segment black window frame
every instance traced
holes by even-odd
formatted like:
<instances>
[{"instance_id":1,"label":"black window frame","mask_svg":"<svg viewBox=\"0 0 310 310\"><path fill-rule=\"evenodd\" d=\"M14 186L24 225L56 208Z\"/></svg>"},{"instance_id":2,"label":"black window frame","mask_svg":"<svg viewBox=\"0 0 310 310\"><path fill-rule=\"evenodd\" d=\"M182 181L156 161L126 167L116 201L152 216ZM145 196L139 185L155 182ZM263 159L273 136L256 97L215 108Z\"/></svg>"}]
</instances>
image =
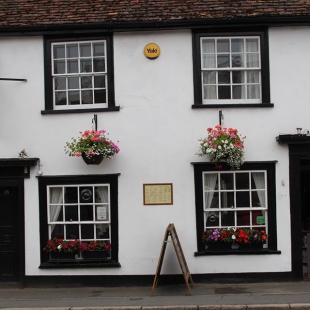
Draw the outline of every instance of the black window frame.
<instances>
[{"instance_id":1,"label":"black window frame","mask_svg":"<svg viewBox=\"0 0 310 310\"><path fill-rule=\"evenodd\" d=\"M270 88L269 65L269 55L268 32L268 28L258 29L250 29L247 31L235 29L234 30L228 29L224 29L220 31L216 31L210 29L206 30L194 30L192 34L193 58L193 72L194 94L194 103L192 106L193 109L208 108L218 108L231 107L240 108L247 107L272 107L275 105L270 102ZM260 36L261 70L261 83L262 103L242 103L238 104L234 103L225 103L203 104L201 76L201 68L200 41L201 37L235 37L239 36Z\"/></svg>"},{"instance_id":2,"label":"black window frame","mask_svg":"<svg viewBox=\"0 0 310 310\"><path fill-rule=\"evenodd\" d=\"M44 36L44 66L45 88L45 110L41 110L41 114L54 114L75 113L98 112L104 112L119 111L120 107L115 105L114 76L113 44L113 35L106 33L103 35L88 34L80 35L70 35L66 36L60 35L56 35ZM107 75L108 87L107 91L108 103L108 108L100 108L96 107L79 109L62 109L60 110L54 109L53 100L53 91L52 60L52 43L56 43L76 41L90 41L95 40L106 40L107 64Z\"/></svg>"},{"instance_id":3,"label":"black window frame","mask_svg":"<svg viewBox=\"0 0 310 310\"><path fill-rule=\"evenodd\" d=\"M62 176L38 176L39 194L39 208L40 230L40 253L41 255L39 268L65 268L98 267L120 267L118 255L118 244L119 240L118 231L118 180L119 174L111 174L109 175L84 175ZM44 252L43 249L48 239L47 203L47 186L54 185L66 185L73 184L71 185L88 184L101 184L106 183L110 184L111 232L111 260L97 262L91 261L58 262L49 261L49 254Z\"/></svg>"},{"instance_id":4,"label":"black window frame","mask_svg":"<svg viewBox=\"0 0 310 310\"><path fill-rule=\"evenodd\" d=\"M214 163L207 162L191 163L194 167L195 196L196 226L197 250L194 256L210 255L247 254L280 254L281 252L277 248L276 199L276 161L270 162L245 162L240 168L240 170L254 171L257 170L267 170L267 190L268 212L268 232L269 236L268 241L268 249L250 251L245 252L234 250L206 251L204 244L202 241L202 235L205 226L204 221L203 198L203 172L210 171L218 171L218 169ZM230 167L224 163L220 172L231 171Z\"/></svg>"}]
</instances>

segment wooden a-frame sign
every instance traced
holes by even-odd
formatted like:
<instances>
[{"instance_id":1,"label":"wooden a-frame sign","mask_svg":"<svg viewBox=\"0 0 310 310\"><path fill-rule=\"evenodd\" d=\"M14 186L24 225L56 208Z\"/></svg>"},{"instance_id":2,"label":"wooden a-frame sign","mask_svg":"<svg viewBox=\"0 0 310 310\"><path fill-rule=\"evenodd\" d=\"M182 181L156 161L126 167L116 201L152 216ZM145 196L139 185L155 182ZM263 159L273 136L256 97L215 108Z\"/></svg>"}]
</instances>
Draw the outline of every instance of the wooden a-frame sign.
<instances>
[{"instance_id":1,"label":"wooden a-frame sign","mask_svg":"<svg viewBox=\"0 0 310 310\"><path fill-rule=\"evenodd\" d=\"M165 251L168 240L169 235L171 238L178 261L184 277L185 282L187 286L189 293L189 295L192 295L190 287L190 285L193 286L193 281L189 270L186 261L180 242L174 225L170 223L167 228L165 233L161 251L157 267L156 273L154 278L153 285L151 293L151 298L157 285L163 261Z\"/></svg>"}]
</instances>

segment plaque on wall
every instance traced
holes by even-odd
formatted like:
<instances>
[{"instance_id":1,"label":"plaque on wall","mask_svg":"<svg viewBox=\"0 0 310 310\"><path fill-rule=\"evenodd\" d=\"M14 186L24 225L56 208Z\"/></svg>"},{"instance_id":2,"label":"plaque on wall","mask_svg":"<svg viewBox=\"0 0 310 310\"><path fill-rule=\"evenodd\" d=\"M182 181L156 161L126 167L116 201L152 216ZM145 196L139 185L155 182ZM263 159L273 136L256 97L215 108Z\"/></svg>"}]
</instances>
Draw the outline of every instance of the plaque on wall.
<instances>
[{"instance_id":1,"label":"plaque on wall","mask_svg":"<svg viewBox=\"0 0 310 310\"><path fill-rule=\"evenodd\" d=\"M143 184L143 204L146 205L172 205L173 203L173 187L172 183L154 183L150 184Z\"/></svg>"}]
</instances>

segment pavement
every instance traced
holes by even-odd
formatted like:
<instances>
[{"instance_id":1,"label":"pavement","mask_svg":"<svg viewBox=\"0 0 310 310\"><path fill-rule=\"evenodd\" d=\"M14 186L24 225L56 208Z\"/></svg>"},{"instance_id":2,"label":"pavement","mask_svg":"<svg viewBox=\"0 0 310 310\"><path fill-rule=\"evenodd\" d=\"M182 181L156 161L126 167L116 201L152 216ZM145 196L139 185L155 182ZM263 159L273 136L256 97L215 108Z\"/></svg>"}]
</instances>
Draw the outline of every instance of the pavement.
<instances>
[{"instance_id":1,"label":"pavement","mask_svg":"<svg viewBox=\"0 0 310 310\"><path fill-rule=\"evenodd\" d=\"M190 287L191 296L186 284L158 286L153 290L153 294L151 298L152 286L108 287L99 287L27 288L20 289L16 287L4 286L0 287L0 309L13 310L30 309L35 310L39 309L70 310L275 310L279 309L310 310L310 281L303 281L299 282L282 282L227 284L194 283L194 286Z\"/></svg>"}]
</instances>

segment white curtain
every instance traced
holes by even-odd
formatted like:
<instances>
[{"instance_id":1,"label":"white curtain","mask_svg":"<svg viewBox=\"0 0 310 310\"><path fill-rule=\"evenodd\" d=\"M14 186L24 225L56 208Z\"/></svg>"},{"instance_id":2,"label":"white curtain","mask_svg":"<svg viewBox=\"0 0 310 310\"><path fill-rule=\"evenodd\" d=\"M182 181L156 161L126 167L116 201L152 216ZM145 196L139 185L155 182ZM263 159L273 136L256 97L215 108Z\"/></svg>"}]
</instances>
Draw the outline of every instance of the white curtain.
<instances>
[{"instance_id":1,"label":"white curtain","mask_svg":"<svg viewBox=\"0 0 310 310\"><path fill-rule=\"evenodd\" d=\"M252 174L255 184L257 191L258 196L260 204L261 207L265 207L265 179L264 174L263 172L253 172ZM260 189L264 189L264 190L258 190Z\"/></svg>"},{"instance_id":2,"label":"white curtain","mask_svg":"<svg viewBox=\"0 0 310 310\"><path fill-rule=\"evenodd\" d=\"M108 187L106 186L101 186L96 189L98 189L98 193L100 200L100 202L105 203L109 203L109 196ZM100 225L102 233L106 232L107 233L109 229L109 225L107 224L102 224ZM110 219L109 210L108 205L105 205L106 209L107 219ZM99 234L100 230L99 228L99 233L97 229L96 230L96 234L97 238L99 238ZM98 224L97 227L98 228Z\"/></svg>"},{"instance_id":3,"label":"white curtain","mask_svg":"<svg viewBox=\"0 0 310 310\"><path fill-rule=\"evenodd\" d=\"M258 68L260 67L259 60L259 50L258 39L254 38L252 39L246 39L246 67L249 68ZM255 70L251 71L247 71L247 83L251 83L247 87L248 99L259 99L260 97L259 71Z\"/></svg>"},{"instance_id":4,"label":"white curtain","mask_svg":"<svg viewBox=\"0 0 310 310\"><path fill-rule=\"evenodd\" d=\"M50 206L50 221L52 222L56 222L58 218L60 212L62 208L63 198L63 192L61 187L54 187L56 188L51 188L50 195L51 195L50 199L50 203L54 205ZM52 224L51 227L51 236L55 226L55 224Z\"/></svg>"},{"instance_id":5,"label":"white curtain","mask_svg":"<svg viewBox=\"0 0 310 310\"><path fill-rule=\"evenodd\" d=\"M214 190L216 185L217 178L217 174L206 174L205 177L204 186L205 184L205 190L209 190L206 192L205 193L205 205L206 209L209 209L211 206L214 194Z\"/></svg>"}]
</instances>

